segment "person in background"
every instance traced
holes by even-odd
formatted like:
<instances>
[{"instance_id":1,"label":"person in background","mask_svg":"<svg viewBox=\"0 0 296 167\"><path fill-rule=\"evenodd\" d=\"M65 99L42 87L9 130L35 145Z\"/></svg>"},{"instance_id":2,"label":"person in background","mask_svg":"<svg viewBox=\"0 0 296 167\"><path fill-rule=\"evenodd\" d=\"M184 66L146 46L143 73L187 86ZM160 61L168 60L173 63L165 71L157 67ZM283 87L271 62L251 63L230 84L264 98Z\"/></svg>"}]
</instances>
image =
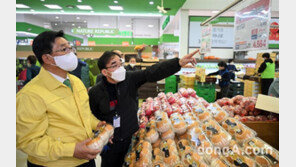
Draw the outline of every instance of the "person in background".
<instances>
[{"instance_id":1,"label":"person in background","mask_svg":"<svg viewBox=\"0 0 296 167\"><path fill-rule=\"evenodd\" d=\"M114 49L116 50L111 50L111 52L113 52L117 53L120 57L122 62L124 63L125 62L124 59L124 54L119 50ZM101 81L103 77L102 73L101 73L97 75L96 84L100 81Z\"/></svg>"},{"instance_id":2,"label":"person in background","mask_svg":"<svg viewBox=\"0 0 296 167\"><path fill-rule=\"evenodd\" d=\"M221 61L218 64L218 68L220 69L216 72L210 73L206 76L217 75L218 75L217 77L219 80L219 85L221 89L220 97L219 98L227 97L229 85L230 83L230 74L227 68L227 64L223 61Z\"/></svg>"},{"instance_id":3,"label":"person in background","mask_svg":"<svg viewBox=\"0 0 296 167\"><path fill-rule=\"evenodd\" d=\"M41 65L41 69L38 75L33 79L18 92L16 96L16 148L28 154L27 167L40 167L45 166L66 167L70 166L89 167L95 167L95 163L94 159L100 151L98 150L89 149L86 145L90 141L93 136L93 130L96 130L106 123L103 121L99 121L91 112L89 105L89 98L85 87L81 80L75 76L68 73L77 67L78 62L72 48L64 37L63 31L45 31L35 37L32 45L32 49Z\"/></svg>"},{"instance_id":4,"label":"person in background","mask_svg":"<svg viewBox=\"0 0 296 167\"><path fill-rule=\"evenodd\" d=\"M131 57L129 61L129 64L126 66L125 67L126 70L129 71L134 71L139 70L135 67L136 65L136 58L135 57Z\"/></svg>"},{"instance_id":5,"label":"person in background","mask_svg":"<svg viewBox=\"0 0 296 167\"><path fill-rule=\"evenodd\" d=\"M40 70L40 67L36 66L36 62L37 60L35 56L33 55L31 55L27 57L27 65L26 80L24 81L24 85L25 85L30 81L36 76L37 76Z\"/></svg>"},{"instance_id":6,"label":"person in background","mask_svg":"<svg viewBox=\"0 0 296 167\"><path fill-rule=\"evenodd\" d=\"M87 89L90 87L90 80L89 71L89 67L87 63L78 58L77 57L78 61L78 64L76 69L70 72L70 74L72 74L79 78L84 84ZM75 50L74 54L77 56L77 54Z\"/></svg>"},{"instance_id":7,"label":"person in background","mask_svg":"<svg viewBox=\"0 0 296 167\"><path fill-rule=\"evenodd\" d=\"M275 78L271 85L270 85L268 93L269 96L278 97L279 97L279 78Z\"/></svg>"},{"instance_id":8,"label":"person in background","mask_svg":"<svg viewBox=\"0 0 296 167\"><path fill-rule=\"evenodd\" d=\"M188 63L196 64L196 59L192 56L200 51L197 48L197 50L181 58L182 59L176 58L164 61L151 66L144 70L132 71L126 71L121 60L121 56L114 52L107 51L98 59L98 66L104 77L94 86L89 91L89 102L92 112L98 119L106 121L106 122L114 125L114 133L113 144L108 144L106 149L103 150L101 154L102 161L101 162L101 167L122 167L124 160L124 158L130 146L132 136L139 128L137 114L138 109L136 97L136 93L141 84L148 82L155 82L174 74L180 70L184 66Z\"/></svg>"},{"instance_id":9,"label":"person in background","mask_svg":"<svg viewBox=\"0 0 296 167\"><path fill-rule=\"evenodd\" d=\"M235 72L241 71L235 68L237 67L234 65L234 60L233 59L229 59L228 62L229 63L227 67L228 70L230 74L230 79L235 80Z\"/></svg>"},{"instance_id":10,"label":"person in background","mask_svg":"<svg viewBox=\"0 0 296 167\"><path fill-rule=\"evenodd\" d=\"M269 53L264 53L262 56L264 60L264 61L260 66L258 70L259 75L260 73L261 81L261 93L265 95L268 95L268 91L270 86L274 79L275 75L275 64L271 58Z\"/></svg>"}]
</instances>

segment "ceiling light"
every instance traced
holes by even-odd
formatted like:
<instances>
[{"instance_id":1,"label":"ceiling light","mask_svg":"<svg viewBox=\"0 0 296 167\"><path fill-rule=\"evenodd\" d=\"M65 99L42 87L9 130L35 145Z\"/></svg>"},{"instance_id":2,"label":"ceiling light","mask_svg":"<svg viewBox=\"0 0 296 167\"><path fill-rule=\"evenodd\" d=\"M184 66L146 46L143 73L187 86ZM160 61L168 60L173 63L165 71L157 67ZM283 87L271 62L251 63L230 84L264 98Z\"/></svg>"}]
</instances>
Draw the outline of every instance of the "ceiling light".
<instances>
[{"instance_id":1,"label":"ceiling light","mask_svg":"<svg viewBox=\"0 0 296 167\"><path fill-rule=\"evenodd\" d=\"M80 19L80 17L76 17L76 19Z\"/></svg>"},{"instance_id":2,"label":"ceiling light","mask_svg":"<svg viewBox=\"0 0 296 167\"><path fill-rule=\"evenodd\" d=\"M123 14L125 12L120 12L120 14Z\"/></svg>"},{"instance_id":3,"label":"ceiling light","mask_svg":"<svg viewBox=\"0 0 296 167\"><path fill-rule=\"evenodd\" d=\"M43 6L45 6L50 9L61 9L63 8L58 5L52 4L46 4Z\"/></svg>"},{"instance_id":4,"label":"ceiling light","mask_svg":"<svg viewBox=\"0 0 296 167\"><path fill-rule=\"evenodd\" d=\"M78 28L81 28L81 26L78 26Z\"/></svg>"},{"instance_id":5,"label":"ceiling light","mask_svg":"<svg viewBox=\"0 0 296 167\"><path fill-rule=\"evenodd\" d=\"M57 16L54 18L59 19L59 17Z\"/></svg>"},{"instance_id":6,"label":"ceiling light","mask_svg":"<svg viewBox=\"0 0 296 167\"><path fill-rule=\"evenodd\" d=\"M153 28L155 26L153 25L148 25L148 27Z\"/></svg>"},{"instance_id":7,"label":"ceiling light","mask_svg":"<svg viewBox=\"0 0 296 167\"><path fill-rule=\"evenodd\" d=\"M118 2L119 1L115 1L113 2L117 4Z\"/></svg>"},{"instance_id":8,"label":"ceiling light","mask_svg":"<svg viewBox=\"0 0 296 167\"><path fill-rule=\"evenodd\" d=\"M57 23L55 23L55 26L57 26Z\"/></svg>"},{"instance_id":9,"label":"ceiling light","mask_svg":"<svg viewBox=\"0 0 296 167\"><path fill-rule=\"evenodd\" d=\"M152 1L150 1L149 4L152 5L155 3Z\"/></svg>"},{"instance_id":10,"label":"ceiling light","mask_svg":"<svg viewBox=\"0 0 296 167\"><path fill-rule=\"evenodd\" d=\"M73 26L75 26L74 22L72 25Z\"/></svg>"},{"instance_id":11,"label":"ceiling light","mask_svg":"<svg viewBox=\"0 0 296 167\"><path fill-rule=\"evenodd\" d=\"M126 27L131 27L131 25L126 25Z\"/></svg>"},{"instance_id":12,"label":"ceiling light","mask_svg":"<svg viewBox=\"0 0 296 167\"><path fill-rule=\"evenodd\" d=\"M43 2L46 0L41 0Z\"/></svg>"},{"instance_id":13,"label":"ceiling light","mask_svg":"<svg viewBox=\"0 0 296 167\"><path fill-rule=\"evenodd\" d=\"M213 14L220 12L218 11L212 11L212 13L215 13Z\"/></svg>"},{"instance_id":14,"label":"ceiling light","mask_svg":"<svg viewBox=\"0 0 296 167\"><path fill-rule=\"evenodd\" d=\"M29 11L33 12L36 10L32 9Z\"/></svg>"},{"instance_id":15,"label":"ceiling light","mask_svg":"<svg viewBox=\"0 0 296 167\"><path fill-rule=\"evenodd\" d=\"M92 13L94 13L94 11L89 11Z\"/></svg>"},{"instance_id":16,"label":"ceiling light","mask_svg":"<svg viewBox=\"0 0 296 167\"><path fill-rule=\"evenodd\" d=\"M23 4L16 4L16 8L30 8L30 7Z\"/></svg>"},{"instance_id":17,"label":"ceiling light","mask_svg":"<svg viewBox=\"0 0 296 167\"><path fill-rule=\"evenodd\" d=\"M84 20L84 24L85 23L88 21Z\"/></svg>"},{"instance_id":18,"label":"ceiling light","mask_svg":"<svg viewBox=\"0 0 296 167\"><path fill-rule=\"evenodd\" d=\"M92 10L92 7L88 5L76 5L79 9L84 10Z\"/></svg>"},{"instance_id":19,"label":"ceiling light","mask_svg":"<svg viewBox=\"0 0 296 167\"><path fill-rule=\"evenodd\" d=\"M82 0L77 0L77 2L82 2Z\"/></svg>"},{"instance_id":20,"label":"ceiling light","mask_svg":"<svg viewBox=\"0 0 296 167\"><path fill-rule=\"evenodd\" d=\"M108 27L110 25L108 24L103 24L104 27Z\"/></svg>"},{"instance_id":21,"label":"ceiling light","mask_svg":"<svg viewBox=\"0 0 296 167\"><path fill-rule=\"evenodd\" d=\"M65 10L61 10L62 14L64 11Z\"/></svg>"},{"instance_id":22,"label":"ceiling light","mask_svg":"<svg viewBox=\"0 0 296 167\"><path fill-rule=\"evenodd\" d=\"M123 7L121 6L110 6L108 7L112 10L123 10Z\"/></svg>"},{"instance_id":23,"label":"ceiling light","mask_svg":"<svg viewBox=\"0 0 296 167\"><path fill-rule=\"evenodd\" d=\"M76 6L71 5L67 5L66 7L72 9Z\"/></svg>"}]
</instances>

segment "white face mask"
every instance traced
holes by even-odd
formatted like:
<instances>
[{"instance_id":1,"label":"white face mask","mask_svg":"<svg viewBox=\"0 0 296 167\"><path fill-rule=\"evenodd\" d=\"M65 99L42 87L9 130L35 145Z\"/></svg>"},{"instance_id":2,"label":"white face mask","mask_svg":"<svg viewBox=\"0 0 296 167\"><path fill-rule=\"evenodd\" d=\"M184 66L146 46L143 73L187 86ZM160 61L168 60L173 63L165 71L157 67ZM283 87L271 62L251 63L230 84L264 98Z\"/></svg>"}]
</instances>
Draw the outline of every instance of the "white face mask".
<instances>
[{"instance_id":1,"label":"white face mask","mask_svg":"<svg viewBox=\"0 0 296 167\"><path fill-rule=\"evenodd\" d=\"M72 71L76 69L78 64L78 60L76 56L73 52L71 52L69 53L61 56L57 56L53 57L55 61L56 65L57 66L62 69L66 71Z\"/></svg>"},{"instance_id":2,"label":"white face mask","mask_svg":"<svg viewBox=\"0 0 296 167\"><path fill-rule=\"evenodd\" d=\"M130 64L130 65L132 68L135 67L136 64Z\"/></svg>"},{"instance_id":3,"label":"white face mask","mask_svg":"<svg viewBox=\"0 0 296 167\"><path fill-rule=\"evenodd\" d=\"M120 67L116 70L113 72L112 73L111 78L116 81L119 82L123 81L124 80L125 80L126 71L124 67L122 66Z\"/></svg>"}]
</instances>

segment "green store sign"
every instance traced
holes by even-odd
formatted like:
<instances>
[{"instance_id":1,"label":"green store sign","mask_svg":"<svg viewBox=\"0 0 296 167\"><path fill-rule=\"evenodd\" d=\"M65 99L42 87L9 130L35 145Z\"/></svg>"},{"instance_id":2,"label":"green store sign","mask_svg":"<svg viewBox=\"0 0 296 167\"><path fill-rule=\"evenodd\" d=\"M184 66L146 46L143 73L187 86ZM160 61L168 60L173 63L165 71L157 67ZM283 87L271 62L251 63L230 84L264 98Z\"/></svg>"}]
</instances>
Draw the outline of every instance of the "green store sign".
<instances>
[{"instance_id":1,"label":"green store sign","mask_svg":"<svg viewBox=\"0 0 296 167\"><path fill-rule=\"evenodd\" d=\"M119 30L118 29L104 28L75 28L70 31L75 34L85 35L89 34L98 35L115 35L119 34Z\"/></svg>"}]
</instances>

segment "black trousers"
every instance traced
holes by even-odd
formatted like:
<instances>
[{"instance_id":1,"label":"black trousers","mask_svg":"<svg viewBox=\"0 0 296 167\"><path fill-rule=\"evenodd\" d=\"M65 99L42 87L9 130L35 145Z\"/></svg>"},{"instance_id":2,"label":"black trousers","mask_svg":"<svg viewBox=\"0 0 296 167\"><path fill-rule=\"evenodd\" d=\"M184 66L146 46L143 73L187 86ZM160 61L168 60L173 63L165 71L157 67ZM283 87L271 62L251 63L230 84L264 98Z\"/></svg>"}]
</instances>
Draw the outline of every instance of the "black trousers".
<instances>
[{"instance_id":1,"label":"black trousers","mask_svg":"<svg viewBox=\"0 0 296 167\"><path fill-rule=\"evenodd\" d=\"M270 86L272 83L274 79L273 78L271 79L261 79L261 93L265 95L268 95L268 91Z\"/></svg>"},{"instance_id":2,"label":"black trousers","mask_svg":"<svg viewBox=\"0 0 296 167\"><path fill-rule=\"evenodd\" d=\"M76 167L96 167L95 160L90 160L89 162L82 164ZM27 167L43 167L43 166L30 163L31 162L27 161Z\"/></svg>"},{"instance_id":3,"label":"black trousers","mask_svg":"<svg viewBox=\"0 0 296 167\"><path fill-rule=\"evenodd\" d=\"M122 166L124 162L125 155L127 154L129 147L131 143L131 138L123 141L117 141L113 142L113 144L108 143L108 150L106 150L102 151L101 156L101 167L122 167Z\"/></svg>"}]
</instances>

